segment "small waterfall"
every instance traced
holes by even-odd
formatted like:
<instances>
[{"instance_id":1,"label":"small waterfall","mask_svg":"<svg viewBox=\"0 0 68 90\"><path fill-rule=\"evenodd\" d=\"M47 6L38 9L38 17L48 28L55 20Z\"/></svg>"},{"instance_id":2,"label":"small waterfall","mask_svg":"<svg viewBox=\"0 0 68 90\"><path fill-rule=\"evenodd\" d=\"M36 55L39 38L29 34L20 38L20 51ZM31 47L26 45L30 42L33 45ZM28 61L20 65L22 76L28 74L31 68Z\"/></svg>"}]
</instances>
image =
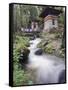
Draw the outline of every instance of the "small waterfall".
<instances>
[{"instance_id":1,"label":"small waterfall","mask_svg":"<svg viewBox=\"0 0 68 90\"><path fill-rule=\"evenodd\" d=\"M30 48L29 61L28 68L35 69L36 69L36 73L35 71L36 75L36 83L39 84L45 84L54 83L58 83L59 76L62 71L65 70L65 65L64 60L61 59L63 58L58 58L58 57L46 54L39 55L35 55L35 51L37 50L37 44L42 40L39 38L34 39L36 40L32 40L30 41L30 45L29 50Z\"/></svg>"}]
</instances>

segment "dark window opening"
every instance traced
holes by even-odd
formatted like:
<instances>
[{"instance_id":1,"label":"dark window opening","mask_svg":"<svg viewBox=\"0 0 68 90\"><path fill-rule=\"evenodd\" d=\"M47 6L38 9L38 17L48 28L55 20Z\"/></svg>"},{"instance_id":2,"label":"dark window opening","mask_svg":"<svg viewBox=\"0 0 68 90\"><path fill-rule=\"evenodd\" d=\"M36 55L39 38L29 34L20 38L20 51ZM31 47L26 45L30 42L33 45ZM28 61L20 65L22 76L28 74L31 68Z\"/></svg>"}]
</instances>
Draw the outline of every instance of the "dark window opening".
<instances>
[{"instance_id":1,"label":"dark window opening","mask_svg":"<svg viewBox=\"0 0 68 90\"><path fill-rule=\"evenodd\" d=\"M34 24L34 28L36 28L36 24Z\"/></svg>"},{"instance_id":2,"label":"dark window opening","mask_svg":"<svg viewBox=\"0 0 68 90\"><path fill-rule=\"evenodd\" d=\"M54 26L55 24L55 20L53 18L52 23Z\"/></svg>"}]
</instances>

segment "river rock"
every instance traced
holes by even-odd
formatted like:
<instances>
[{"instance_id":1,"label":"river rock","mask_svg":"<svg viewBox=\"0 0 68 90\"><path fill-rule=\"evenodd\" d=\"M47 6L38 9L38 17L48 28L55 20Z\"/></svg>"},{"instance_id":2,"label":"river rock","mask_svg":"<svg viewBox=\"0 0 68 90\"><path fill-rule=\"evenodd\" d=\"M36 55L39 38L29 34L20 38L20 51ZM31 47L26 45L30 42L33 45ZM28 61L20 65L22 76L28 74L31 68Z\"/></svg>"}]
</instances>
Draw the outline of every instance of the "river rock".
<instances>
[{"instance_id":1,"label":"river rock","mask_svg":"<svg viewBox=\"0 0 68 90\"><path fill-rule=\"evenodd\" d=\"M66 79L65 74L65 70L64 70L60 73L59 78L59 83L65 83L65 77Z\"/></svg>"},{"instance_id":2,"label":"river rock","mask_svg":"<svg viewBox=\"0 0 68 90\"><path fill-rule=\"evenodd\" d=\"M33 36L29 38L31 39L29 40L34 40L35 38L35 36Z\"/></svg>"},{"instance_id":3,"label":"river rock","mask_svg":"<svg viewBox=\"0 0 68 90\"><path fill-rule=\"evenodd\" d=\"M44 46L46 46L48 43L48 41L45 42L44 40L43 45Z\"/></svg>"},{"instance_id":4,"label":"river rock","mask_svg":"<svg viewBox=\"0 0 68 90\"><path fill-rule=\"evenodd\" d=\"M30 45L31 44L27 44L26 47L29 47Z\"/></svg>"},{"instance_id":5,"label":"river rock","mask_svg":"<svg viewBox=\"0 0 68 90\"><path fill-rule=\"evenodd\" d=\"M43 51L42 49L37 49L37 52L36 50L35 55L42 55Z\"/></svg>"},{"instance_id":6,"label":"river rock","mask_svg":"<svg viewBox=\"0 0 68 90\"><path fill-rule=\"evenodd\" d=\"M21 65L22 66L26 66L24 65L28 63L28 56L30 52L30 50L28 49L22 49L20 52L19 62Z\"/></svg>"}]
</instances>

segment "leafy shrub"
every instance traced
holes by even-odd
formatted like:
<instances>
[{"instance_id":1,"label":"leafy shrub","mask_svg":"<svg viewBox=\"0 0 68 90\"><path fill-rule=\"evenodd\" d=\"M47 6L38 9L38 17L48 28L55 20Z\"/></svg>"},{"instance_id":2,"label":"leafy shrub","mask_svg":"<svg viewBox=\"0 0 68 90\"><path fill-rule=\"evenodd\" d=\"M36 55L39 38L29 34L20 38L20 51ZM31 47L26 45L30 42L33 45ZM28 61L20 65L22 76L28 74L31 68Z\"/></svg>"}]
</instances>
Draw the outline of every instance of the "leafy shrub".
<instances>
[{"instance_id":1,"label":"leafy shrub","mask_svg":"<svg viewBox=\"0 0 68 90\"><path fill-rule=\"evenodd\" d=\"M13 85L15 86L22 85L26 85L33 84L33 80L32 82L30 73L27 72L27 71L19 69L17 64L14 64L14 68L13 77Z\"/></svg>"},{"instance_id":2,"label":"leafy shrub","mask_svg":"<svg viewBox=\"0 0 68 90\"><path fill-rule=\"evenodd\" d=\"M62 38L62 35L60 33L56 33L58 34L55 34L55 38Z\"/></svg>"},{"instance_id":3,"label":"leafy shrub","mask_svg":"<svg viewBox=\"0 0 68 90\"><path fill-rule=\"evenodd\" d=\"M16 35L15 40L14 38L13 49L13 85L15 86L22 85L26 85L31 83L32 85L33 82L30 78L30 72L29 74L26 70L19 68L18 69L19 65L18 61L19 62L18 60L20 55L19 51L22 49L28 48L27 47L28 44L29 46L29 38L28 38L24 36L22 36Z\"/></svg>"},{"instance_id":4,"label":"leafy shrub","mask_svg":"<svg viewBox=\"0 0 68 90\"><path fill-rule=\"evenodd\" d=\"M44 49L44 52L46 52L50 54L54 52L54 49L52 45L48 44Z\"/></svg>"},{"instance_id":5,"label":"leafy shrub","mask_svg":"<svg viewBox=\"0 0 68 90\"><path fill-rule=\"evenodd\" d=\"M29 45L29 38L21 36L19 36L17 35L14 41L13 48L13 60L14 62L18 62L19 54L21 53L19 53L21 49L27 48L27 45Z\"/></svg>"}]
</instances>

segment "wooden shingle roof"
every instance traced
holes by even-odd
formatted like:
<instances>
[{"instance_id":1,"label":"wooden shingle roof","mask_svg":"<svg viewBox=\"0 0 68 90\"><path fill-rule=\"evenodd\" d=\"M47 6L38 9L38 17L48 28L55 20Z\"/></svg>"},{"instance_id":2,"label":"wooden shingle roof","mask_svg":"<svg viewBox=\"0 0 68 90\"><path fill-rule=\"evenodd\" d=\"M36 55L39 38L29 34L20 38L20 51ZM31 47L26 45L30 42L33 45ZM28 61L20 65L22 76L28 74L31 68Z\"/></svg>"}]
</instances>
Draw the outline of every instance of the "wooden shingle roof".
<instances>
[{"instance_id":1,"label":"wooden shingle roof","mask_svg":"<svg viewBox=\"0 0 68 90\"><path fill-rule=\"evenodd\" d=\"M56 15L57 16L61 13L63 12L60 10L59 10L52 8L47 7L47 8L44 9L40 15L40 17L44 18L48 15Z\"/></svg>"}]
</instances>

